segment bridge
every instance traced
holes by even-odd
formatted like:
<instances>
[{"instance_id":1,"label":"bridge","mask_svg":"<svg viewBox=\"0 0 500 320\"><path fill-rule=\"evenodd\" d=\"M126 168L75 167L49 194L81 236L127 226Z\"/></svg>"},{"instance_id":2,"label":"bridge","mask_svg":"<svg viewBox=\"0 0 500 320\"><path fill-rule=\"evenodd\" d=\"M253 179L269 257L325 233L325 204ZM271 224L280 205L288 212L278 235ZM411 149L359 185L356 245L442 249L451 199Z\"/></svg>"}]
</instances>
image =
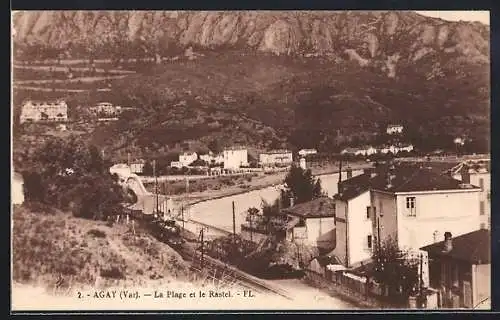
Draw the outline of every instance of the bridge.
<instances>
[{"instance_id":1,"label":"bridge","mask_svg":"<svg viewBox=\"0 0 500 320\"><path fill-rule=\"evenodd\" d=\"M142 211L145 214L153 214L153 213L157 207L163 212L168 212L169 209L172 214L176 213L180 214L179 207L175 205L173 201L165 195L159 195L157 196L147 190L139 176L131 172L130 167L125 164L118 164L110 167L110 173L118 175L118 182L122 187L127 188L133 191L137 198L137 202L130 206L129 209Z\"/></svg>"}]
</instances>

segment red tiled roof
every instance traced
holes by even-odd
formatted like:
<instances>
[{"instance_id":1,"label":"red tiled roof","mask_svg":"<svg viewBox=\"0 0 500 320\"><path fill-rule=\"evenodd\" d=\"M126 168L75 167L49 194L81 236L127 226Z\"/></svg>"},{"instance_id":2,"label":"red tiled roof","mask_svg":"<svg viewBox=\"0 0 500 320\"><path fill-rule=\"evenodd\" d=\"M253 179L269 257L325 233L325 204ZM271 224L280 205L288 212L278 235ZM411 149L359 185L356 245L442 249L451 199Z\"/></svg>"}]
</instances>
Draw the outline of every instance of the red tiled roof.
<instances>
[{"instance_id":1,"label":"red tiled roof","mask_svg":"<svg viewBox=\"0 0 500 320\"><path fill-rule=\"evenodd\" d=\"M452 239L452 250L447 253L443 252L444 241L432 244L421 248L423 250L428 252L430 257L434 256L445 257L450 257L454 259L468 262L474 264L491 264L491 235L490 230L482 229L480 230L474 231L457 237Z\"/></svg>"}]
</instances>

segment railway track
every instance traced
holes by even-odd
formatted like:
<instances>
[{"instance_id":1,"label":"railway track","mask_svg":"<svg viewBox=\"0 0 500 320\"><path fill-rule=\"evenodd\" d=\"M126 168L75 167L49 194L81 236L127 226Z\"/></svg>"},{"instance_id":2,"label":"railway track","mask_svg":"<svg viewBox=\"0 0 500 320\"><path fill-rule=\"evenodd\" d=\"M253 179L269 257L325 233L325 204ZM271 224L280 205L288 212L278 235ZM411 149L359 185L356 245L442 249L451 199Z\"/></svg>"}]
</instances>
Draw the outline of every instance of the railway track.
<instances>
[{"instance_id":1,"label":"railway track","mask_svg":"<svg viewBox=\"0 0 500 320\"><path fill-rule=\"evenodd\" d=\"M213 274L213 278L223 282L236 284L244 288L252 290L253 292L268 293L280 296L289 300L294 300L286 291L279 288L272 287L264 281L223 262L206 255L203 258L203 266L201 266L201 253L191 249L184 248L178 251L183 258L192 262L192 269L199 272L205 271L209 275Z\"/></svg>"}]
</instances>

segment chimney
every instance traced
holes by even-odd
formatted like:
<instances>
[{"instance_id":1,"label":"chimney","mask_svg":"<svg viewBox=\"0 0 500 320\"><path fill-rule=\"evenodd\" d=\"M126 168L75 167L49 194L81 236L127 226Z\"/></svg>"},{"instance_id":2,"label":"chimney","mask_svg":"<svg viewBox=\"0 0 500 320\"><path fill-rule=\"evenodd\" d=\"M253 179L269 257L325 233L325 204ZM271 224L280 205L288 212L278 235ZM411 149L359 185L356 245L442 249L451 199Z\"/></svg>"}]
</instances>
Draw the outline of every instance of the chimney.
<instances>
[{"instance_id":1,"label":"chimney","mask_svg":"<svg viewBox=\"0 0 500 320\"><path fill-rule=\"evenodd\" d=\"M306 170L307 169L306 160L305 158L300 158L300 167L304 170Z\"/></svg>"},{"instance_id":2,"label":"chimney","mask_svg":"<svg viewBox=\"0 0 500 320\"><path fill-rule=\"evenodd\" d=\"M394 164L391 164L389 168L389 170L386 175L387 188L391 188L393 186L393 182L396 176L395 176L394 172L395 168Z\"/></svg>"},{"instance_id":3,"label":"chimney","mask_svg":"<svg viewBox=\"0 0 500 320\"><path fill-rule=\"evenodd\" d=\"M470 180L469 167L465 165L464 164L461 170L461 177L462 183L467 184L471 183L470 182Z\"/></svg>"},{"instance_id":4,"label":"chimney","mask_svg":"<svg viewBox=\"0 0 500 320\"><path fill-rule=\"evenodd\" d=\"M452 234L449 232L445 232L444 237L445 238L444 243L443 252L446 253L450 252L453 248L452 243Z\"/></svg>"},{"instance_id":5,"label":"chimney","mask_svg":"<svg viewBox=\"0 0 500 320\"><path fill-rule=\"evenodd\" d=\"M347 171L347 179L353 178L352 177L352 168L349 166L346 171Z\"/></svg>"}]
</instances>

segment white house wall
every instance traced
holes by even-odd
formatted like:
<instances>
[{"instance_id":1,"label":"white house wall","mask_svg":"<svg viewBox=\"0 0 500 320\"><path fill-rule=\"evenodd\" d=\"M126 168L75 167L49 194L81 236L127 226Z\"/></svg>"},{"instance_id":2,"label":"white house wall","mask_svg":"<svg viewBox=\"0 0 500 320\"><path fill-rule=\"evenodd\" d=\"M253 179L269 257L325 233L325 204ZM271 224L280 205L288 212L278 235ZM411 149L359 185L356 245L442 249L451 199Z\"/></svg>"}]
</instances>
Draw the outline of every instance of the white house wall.
<instances>
[{"instance_id":1,"label":"white house wall","mask_svg":"<svg viewBox=\"0 0 500 320\"><path fill-rule=\"evenodd\" d=\"M307 242L311 245L316 246L321 236L322 240L324 236L329 233L333 235L331 231L335 230L335 217L324 217L322 218L310 218L306 219L307 238ZM331 243L333 244L334 239L330 239Z\"/></svg>"},{"instance_id":2,"label":"white house wall","mask_svg":"<svg viewBox=\"0 0 500 320\"><path fill-rule=\"evenodd\" d=\"M396 196L393 194L376 191L372 191L372 204L375 208L376 212L376 217L374 217L374 231L377 237L380 231L380 237L381 241L390 238L397 241L398 239L398 220L396 202ZM379 219L380 228L377 228L377 216Z\"/></svg>"},{"instance_id":3,"label":"white house wall","mask_svg":"<svg viewBox=\"0 0 500 320\"><path fill-rule=\"evenodd\" d=\"M370 206L370 192L368 191L349 201L348 210L349 235L348 239L349 243L349 265L351 266L363 261L371 258L372 250L368 248L368 235L372 235L372 219L367 219L367 206ZM372 247L374 241L372 236Z\"/></svg>"},{"instance_id":4,"label":"white house wall","mask_svg":"<svg viewBox=\"0 0 500 320\"><path fill-rule=\"evenodd\" d=\"M464 191L466 192L459 192L424 194L405 194L397 196L397 212L398 242L400 247L419 248L434 243L434 233L437 232L441 236L447 231L451 232L454 237L476 230L480 228L479 201L479 192ZM416 201L416 217L408 216L408 209L406 209L406 197L415 197Z\"/></svg>"},{"instance_id":5,"label":"white house wall","mask_svg":"<svg viewBox=\"0 0 500 320\"><path fill-rule=\"evenodd\" d=\"M334 252L335 256L344 263L346 259L346 243L347 239L346 235L347 229L346 216L346 212L348 209L348 203L340 200L335 200L336 228L336 246L333 252Z\"/></svg>"},{"instance_id":6,"label":"white house wall","mask_svg":"<svg viewBox=\"0 0 500 320\"><path fill-rule=\"evenodd\" d=\"M491 204L487 194L491 192L491 177L490 173L470 173L470 183L475 186L480 186L480 179L483 179L483 188L480 193L479 198L478 207L482 201L484 204L484 215L480 216L481 221L479 221L489 227L490 222L489 220L491 216Z\"/></svg>"}]
</instances>

